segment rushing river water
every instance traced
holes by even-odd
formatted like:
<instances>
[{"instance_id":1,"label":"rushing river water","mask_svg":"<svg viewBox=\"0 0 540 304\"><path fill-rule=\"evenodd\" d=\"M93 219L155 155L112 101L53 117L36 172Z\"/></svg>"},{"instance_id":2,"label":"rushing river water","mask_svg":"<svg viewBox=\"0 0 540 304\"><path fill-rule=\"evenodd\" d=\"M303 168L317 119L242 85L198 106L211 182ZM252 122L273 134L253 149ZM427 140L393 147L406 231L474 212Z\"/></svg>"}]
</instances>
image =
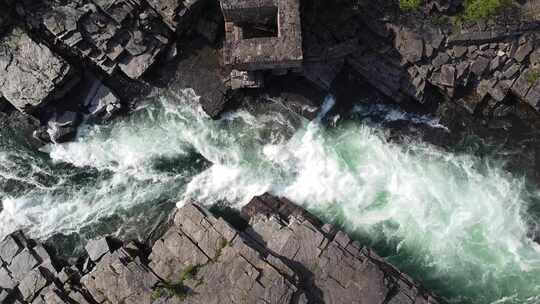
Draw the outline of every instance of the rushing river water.
<instances>
[{"instance_id":1,"label":"rushing river water","mask_svg":"<svg viewBox=\"0 0 540 304\"><path fill-rule=\"evenodd\" d=\"M267 192L287 197L327 220L343 226L358 238L372 245L389 260L453 303L538 303L540 299L540 247L528 237L530 227L536 220L529 210L540 201L540 190L528 188L524 179L511 176L496 163L470 155L445 152L430 145L416 142L389 143L381 129L365 123L367 115L386 115L386 119L407 118L415 122L443 128L425 117L403 116L400 112L357 108L357 118L322 124L321 119L332 104L330 99L317 119L311 123L286 111L267 109L266 114L254 115L242 111L226 115L219 121L211 121L202 112L185 104L197 98L189 89L174 98L162 98L140 108L129 116L107 125L82 127L75 142L48 146L37 152L22 143L15 130L0 130L0 197L3 207L0 217L0 233L1 237L17 229L24 229L33 237L61 241L60 235L68 236L65 246L72 246L87 238L106 233L114 233L124 237L142 237L179 202L190 196L208 205L223 201L241 207L253 196Z\"/></svg>"}]
</instances>

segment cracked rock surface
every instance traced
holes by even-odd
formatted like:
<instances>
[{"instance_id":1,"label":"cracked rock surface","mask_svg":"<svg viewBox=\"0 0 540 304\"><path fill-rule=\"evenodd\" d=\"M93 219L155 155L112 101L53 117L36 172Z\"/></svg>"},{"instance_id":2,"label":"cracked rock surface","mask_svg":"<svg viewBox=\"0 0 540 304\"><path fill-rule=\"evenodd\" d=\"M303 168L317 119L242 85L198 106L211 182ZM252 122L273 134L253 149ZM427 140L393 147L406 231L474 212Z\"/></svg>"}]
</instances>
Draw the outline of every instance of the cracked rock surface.
<instances>
[{"instance_id":1,"label":"cracked rock surface","mask_svg":"<svg viewBox=\"0 0 540 304\"><path fill-rule=\"evenodd\" d=\"M49 249L17 232L10 235L0 242L0 302L5 303L119 303L172 303L343 303L439 303L436 299L404 274L383 260L371 250L330 225L324 225L309 213L285 199L265 195L255 198L242 209L242 216L250 222L246 229L239 230L194 202L188 202L173 215L166 231L150 246L132 242L123 243L108 237L88 242L86 247L89 257L74 266L56 258Z\"/></svg>"}]
</instances>

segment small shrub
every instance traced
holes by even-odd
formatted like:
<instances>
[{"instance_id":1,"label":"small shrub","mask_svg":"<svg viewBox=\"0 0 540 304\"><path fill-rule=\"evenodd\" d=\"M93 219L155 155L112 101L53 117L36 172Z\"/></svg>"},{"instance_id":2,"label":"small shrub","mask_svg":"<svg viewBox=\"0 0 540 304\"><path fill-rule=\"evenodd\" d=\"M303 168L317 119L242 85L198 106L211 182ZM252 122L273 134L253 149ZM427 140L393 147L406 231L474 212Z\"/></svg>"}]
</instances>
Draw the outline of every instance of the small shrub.
<instances>
[{"instance_id":1,"label":"small shrub","mask_svg":"<svg viewBox=\"0 0 540 304\"><path fill-rule=\"evenodd\" d=\"M180 282L174 284L169 282L165 282L158 285L154 288L151 296L153 301L163 297L170 298L175 297L182 301L189 295L189 288L184 285L184 281L195 277L200 266L198 265L187 265L180 275ZM196 284L200 286L201 281Z\"/></svg>"},{"instance_id":2,"label":"small shrub","mask_svg":"<svg viewBox=\"0 0 540 304\"><path fill-rule=\"evenodd\" d=\"M198 270L198 266L196 265L188 265L182 272L180 276L180 280L183 281L187 279L192 278L196 275Z\"/></svg>"},{"instance_id":3,"label":"small shrub","mask_svg":"<svg viewBox=\"0 0 540 304\"><path fill-rule=\"evenodd\" d=\"M416 10L420 8L422 0L399 0L399 3L400 9L405 11Z\"/></svg>"},{"instance_id":4,"label":"small shrub","mask_svg":"<svg viewBox=\"0 0 540 304\"><path fill-rule=\"evenodd\" d=\"M189 290L182 282L177 284L165 283L155 287L151 297L153 301L163 297L170 298L175 297L180 300L184 300L188 295Z\"/></svg>"},{"instance_id":5,"label":"small shrub","mask_svg":"<svg viewBox=\"0 0 540 304\"><path fill-rule=\"evenodd\" d=\"M532 69L528 71L526 75L526 79L531 85L536 83L540 78L540 70L538 69Z\"/></svg>"},{"instance_id":6,"label":"small shrub","mask_svg":"<svg viewBox=\"0 0 540 304\"><path fill-rule=\"evenodd\" d=\"M465 9L463 15L464 19L471 21L475 21L489 18L495 15L512 4L513 0L465 0Z\"/></svg>"}]
</instances>

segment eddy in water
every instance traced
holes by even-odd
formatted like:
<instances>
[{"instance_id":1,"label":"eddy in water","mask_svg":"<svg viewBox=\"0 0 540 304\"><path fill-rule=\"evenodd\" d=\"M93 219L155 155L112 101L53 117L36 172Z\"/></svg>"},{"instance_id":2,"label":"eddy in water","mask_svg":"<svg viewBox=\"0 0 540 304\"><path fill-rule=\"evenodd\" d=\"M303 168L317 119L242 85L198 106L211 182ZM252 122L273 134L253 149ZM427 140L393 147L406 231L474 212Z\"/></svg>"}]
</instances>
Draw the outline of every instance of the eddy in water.
<instances>
[{"instance_id":1,"label":"eddy in water","mask_svg":"<svg viewBox=\"0 0 540 304\"><path fill-rule=\"evenodd\" d=\"M532 219L528 214L530 203L540 199L540 191L527 189L526 180L509 175L496 163L470 155L449 153L423 143L392 143L387 141L384 132L369 126L360 118L339 121L333 126L323 126L323 118L333 105L330 98L316 121L309 122L289 112L281 110L267 111L259 115L242 111L225 115L220 121L212 121L201 111L189 105L196 97L191 90L184 90L179 98L162 98L139 109L128 117L108 125L83 127L74 143L47 146L42 152L35 152L3 136L0 148L0 196L4 209L0 214L2 236L17 229L26 229L32 237L46 239L60 234L86 237L113 232L122 237L145 234L175 203L191 197L207 205L224 202L240 207L256 195L268 192L291 199L328 221L341 225L358 238L371 244L392 263L410 273L418 280L452 303L537 303L540 299L540 247L527 236ZM437 124L424 118L415 117L418 123Z\"/></svg>"}]
</instances>

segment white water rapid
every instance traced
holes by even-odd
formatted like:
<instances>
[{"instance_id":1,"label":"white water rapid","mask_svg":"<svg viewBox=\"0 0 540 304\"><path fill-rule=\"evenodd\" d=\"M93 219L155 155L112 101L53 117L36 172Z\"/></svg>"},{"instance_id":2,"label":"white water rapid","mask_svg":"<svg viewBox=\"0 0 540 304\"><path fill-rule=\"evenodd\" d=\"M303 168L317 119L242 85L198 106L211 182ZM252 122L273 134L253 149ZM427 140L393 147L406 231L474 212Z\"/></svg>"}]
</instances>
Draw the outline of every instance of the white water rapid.
<instances>
[{"instance_id":1,"label":"white water rapid","mask_svg":"<svg viewBox=\"0 0 540 304\"><path fill-rule=\"evenodd\" d=\"M208 205L222 200L240 208L254 196L267 192L288 197L326 220L343 226L357 238L369 243L390 261L453 303L538 303L540 299L540 246L527 237L532 216L527 213L531 203L540 201L540 191L527 187L525 180L508 174L495 162L464 154L453 154L420 142L393 143L386 141L384 131L365 124L360 118L339 121L333 126L324 126L323 118L330 110L333 100L329 98L319 117L312 123L281 111L255 115L242 111L228 114L219 121L213 121L186 103L197 98L191 90L184 90L179 99L163 98L140 109L123 120L104 126L85 126L74 143L47 146L43 153L36 153L2 137L0 149L0 196L4 210L0 213L1 237L16 229L26 229L31 236L44 239L59 233L66 234L80 233L89 236L113 232L123 235L132 228L139 233L173 206L189 197ZM388 119L407 119L437 127L443 127L425 117L399 116L393 111Z\"/></svg>"}]
</instances>

